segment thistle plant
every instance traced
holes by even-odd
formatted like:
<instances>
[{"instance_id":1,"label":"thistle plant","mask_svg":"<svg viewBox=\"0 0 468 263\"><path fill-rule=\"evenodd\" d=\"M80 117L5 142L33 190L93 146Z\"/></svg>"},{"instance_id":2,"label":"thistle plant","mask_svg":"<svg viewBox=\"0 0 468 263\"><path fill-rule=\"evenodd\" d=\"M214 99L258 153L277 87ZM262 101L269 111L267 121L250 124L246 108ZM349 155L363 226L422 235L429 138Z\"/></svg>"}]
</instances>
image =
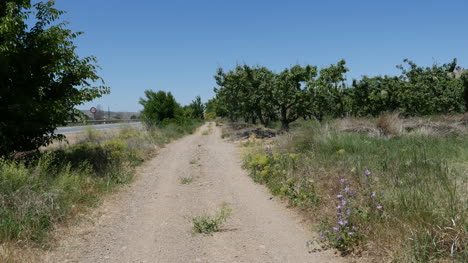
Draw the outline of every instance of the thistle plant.
<instances>
[{"instance_id":1,"label":"thistle plant","mask_svg":"<svg viewBox=\"0 0 468 263\"><path fill-rule=\"evenodd\" d=\"M340 179L340 190L336 197L337 200L336 205L335 222L334 226L331 225L321 233L321 238L327 240L330 244L332 246L342 251L348 252L352 250L362 242L365 237L363 229L358 224L363 217L369 218L369 214L374 214L383 215L383 206L379 204L376 192L372 190L369 177L373 174L367 170L364 173L365 177L363 181L365 182L361 196L356 193L352 192L350 186L345 178ZM368 207L359 206L363 203Z\"/></svg>"}]
</instances>

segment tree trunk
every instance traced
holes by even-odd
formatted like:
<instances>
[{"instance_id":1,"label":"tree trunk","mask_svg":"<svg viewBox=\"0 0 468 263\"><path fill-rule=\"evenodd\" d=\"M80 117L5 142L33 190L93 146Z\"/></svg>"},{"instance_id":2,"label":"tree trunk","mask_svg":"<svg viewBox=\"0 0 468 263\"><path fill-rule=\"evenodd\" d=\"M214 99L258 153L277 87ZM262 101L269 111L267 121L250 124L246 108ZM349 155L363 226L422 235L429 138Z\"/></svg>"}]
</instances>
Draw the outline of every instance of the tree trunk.
<instances>
[{"instance_id":1,"label":"tree trunk","mask_svg":"<svg viewBox=\"0 0 468 263\"><path fill-rule=\"evenodd\" d=\"M289 122L287 114L287 108L283 106L282 108L281 106L281 113L280 111L281 117L280 115L281 121L281 125L282 123L281 130L285 131L289 131Z\"/></svg>"},{"instance_id":2,"label":"tree trunk","mask_svg":"<svg viewBox=\"0 0 468 263\"><path fill-rule=\"evenodd\" d=\"M281 122L282 126L281 124L281 130L285 131L289 131L289 121L287 120L283 120L282 118Z\"/></svg>"}]
</instances>

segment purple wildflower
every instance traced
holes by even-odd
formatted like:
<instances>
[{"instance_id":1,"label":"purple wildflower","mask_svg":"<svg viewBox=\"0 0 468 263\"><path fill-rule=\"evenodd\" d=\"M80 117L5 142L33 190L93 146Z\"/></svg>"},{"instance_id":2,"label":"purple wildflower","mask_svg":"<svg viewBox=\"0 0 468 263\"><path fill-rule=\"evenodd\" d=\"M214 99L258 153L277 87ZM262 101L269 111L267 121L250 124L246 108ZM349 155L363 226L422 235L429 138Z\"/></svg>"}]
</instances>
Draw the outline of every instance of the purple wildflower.
<instances>
[{"instance_id":1,"label":"purple wildflower","mask_svg":"<svg viewBox=\"0 0 468 263\"><path fill-rule=\"evenodd\" d=\"M341 205L339 205L335 208L340 209L341 209Z\"/></svg>"},{"instance_id":2,"label":"purple wildflower","mask_svg":"<svg viewBox=\"0 0 468 263\"><path fill-rule=\"evenodd\" d=\"M350 188L348 187L347 187L344 189L346 193L349 193L350 192Z\"/></svg>"},{"instance_id":3,"label":"purple wildflower","mask_svg":"<svg viewBox=\"0 0 468 263\"><path fill-rule=\"evenodd\" d=\"M376 195L375 191L374 193L373 191L371 194L372 197L375 197Z\"/></svg>"},{"instance_id":4,"label":"purple wildflower","mask_svg":"<svg viewBox=\"0 0 468 263\"><path fill-rule=\"evenodd\" d=\"M342 178L344 179L340 179L340 181L343 185L345 183L346 179Z\"/></svg>"},{"instance_id":5,"label":"purple wildflower","mask_svg":"<svg viewBox=\"0 0 468 263\"><path fill-rule=\"evenodd\" d=\"M348 232L348 235L353 235L355 233L351 232Z\"/></svg>"},{"instance_id":6,"label":"purple wildflower","mask_svg":"<svg viewBox=\"0 0 468 263\"><path fill-rule=\"evenodd\" d=\"M337 223L340 225L344 225L345 224L343 220L341 218Z\"/></svg>"},{"instance_id":7,"label":"purple wildflower","mask_svg":"<svg viewBox=\"0 0 468 263\"><path fill-rule=\"evenodd\" d=\"M372 174L369 170L366 169L365 172L366 175L368 176Z\"/></svg>"},{"instance_id":8,"label":"purple wildflower","mask_svg":"<svg viewBox=\"0 0 468 263\"><path fill-rule=\"evenodd\" d=\"M336 212L336 215L339 216L343 213L340 212Z\"/></svg>"},{"instance_id":9,"label":"purple wildflower","mask_svg":"<svg viewBox=\"0 0 468 263\"><path fill-rule=\"evenodd\" d=\"M376 207L378 210L382 210L383 208L384 207L380 205Z\"/></svg>"},{"instance_id":10,"label":"purple wildflower","mask_svg":"<svg viewBox=\"0 0 468 263\"><path fill-rule=\"evenodd\" d=\"M347 202L345 201L347 200L342 200L341 202L342 206L345 206Z\"/></svg>"},{"instance_id":11,"label":"purple wildflower","mask_svg":"<svg viewBox=\"0 0 468 263\"><path fill-rule=\"evenodd\" d=\"M343 196L344 195L341 194L337 195L337 198L341 199Z\"/></svg>"},{"instance_id":12,"label":"purple wildflower","mask_svg":"<svg viewBox=\"0 0 468 263\"><path fill-rule=\"evenodd\" d=\"M333 227L334 232L335 231L338 231L339 230L338 227Z\"/></svg>"},{"instance_id":13,"label":"purple wildflower","mask_svg":"<svg viewBox=\"0 0 468 263\"><path fill-rule=\"evenodd\" d=\"M329 233L330 231L329 230L325 230L324 233Z\"/></svg>"},{"instance_id":14,"label":"purple wildflower","mask_svg":"<svg viewBox=\"0 0 468 263\"><path fill-rule=\"evenodd\" d=\"M350 215L351 213L350 209L349 211L348 209L346 212L346 215Z\"/></svg>"}]
</instances>

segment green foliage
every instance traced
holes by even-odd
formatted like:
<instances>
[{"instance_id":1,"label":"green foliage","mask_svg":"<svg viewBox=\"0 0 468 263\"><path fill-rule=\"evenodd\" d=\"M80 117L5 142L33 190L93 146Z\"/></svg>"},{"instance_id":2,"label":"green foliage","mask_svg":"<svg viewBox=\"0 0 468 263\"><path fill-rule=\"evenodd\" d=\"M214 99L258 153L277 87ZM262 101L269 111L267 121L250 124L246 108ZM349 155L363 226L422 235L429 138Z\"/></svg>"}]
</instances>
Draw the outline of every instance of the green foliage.
<instances>
[{"instance_id":1,"label":"green foliage","mask_svg":"<svg viewBox=\"0 0 468 263\"><path fill-rule=\"evenodd\" d=\"M82 115L74 107L110 92L107 86L91 86L96 82L102 80L97 74L96 58L92 57L81 58L75 53L76 47L73 42L82 32L73 32L66 28L67 23L58 21L64 12L54 8L54 1L42 2L31 5L30 1L9 1L1 1L0 8L0 112L3 117L0 123L0 156L17 151L25 151L34 150L51 142L61 136L53 134L57 126L64 124L66 120L73 120Z\"/></svg>"},{"instance_id":2,"label":"green foliage","mask_svg":"<svg viewBox=\"0 0 468 263\"><path fill-rule=\"evenodd\" d=\"M402 66L397 67L402 70L402 79L404 82L400 89L398 94L399 98L399 111L407 115L424 115L464 111L463 89L463 85L460 79L452 77L452 74L456 68L456 58L450 63L439 66L434 64L433 66L424 68L417 66L414 62L407 60L403 60L410 66L407 70Z\"/></svg>"},{"instance_id":3,"label":"green foliage","mask_svg":"<svg viewBox=\"0 0 468 263\"><path fill-rule=\"evenodd\" d=\"M193 177L181 177L180 179L180 183L183 184L189 184L193 182Z\"/></svg>"},{"instance_id":4,"label":"green foliage","mask_svg":"<svg viewBox=\"0 0 468 263\"><path fill-rule=\"evenodd\" d=\"M152 142L157 145L161 146L175 139L183 137L184 135L191 134L199 127L204 123L200 120L195 120L184 119L177 121L169 121L165 123L157 128L149 125L149 133L151 137Z\"/></svg>"},{"instance_id":5,"label":"green foliage","mask_svg":"<svg viewBox=\"0 0 468 263\"><path fill-rule=\"evenodd\" d=\"M219 88L215 88L218 116L228 116L233 122L239 118L243 118L246 122L250 120L255 124L257 119L264 125L268 126L269 122L277 119L281 120L283 129L288 129L289 123L299 118L301 113L304 109L304 101L307 97L304 88L304 84L316 75L316 68L311 66L302 67L297 65L285 70L278 74L274 73L265 67L252 67L246 65L242 66L238 66L233 70L226 73L221 69L219 69L215 78Z\"/></svg>"},{"instance_id":6,"label":"green foliage","mask_svg":"<svg viewBox=\"0 0 468 263\"><path fill-rule=\"evenodd\" d=\"M288 130L290 123L301 117L305 119L312 118L322 121L327 117L333 118L351 115L356 116L377 116L387 112L399 112L406 116L442 114L463 112L468 106L468 73L459 67L454 59L451 63L440 65L435 64L430 67L421 67L408 60L403 60L409 67L397 66L402 72L400 76L381 76L371 77L365 76L359 80L353 80L352 85L347 85L345 75L348 71L345 60L321 69L317 74L317 67L308 65L304 67L296 65L277 74L264 67L243 65L225 73L221 68L215 77L218 87L214 89L217 97L210 102L210 110L215 109L217 116L227 117L233 122L241 118L246 122L251 121L254 125L258 119L265 126L269 126L271 122L280 121L283 130Z\"/></svg>"},{"instance_id":7,"label":"green foliage","mask_svg":"<svg viewBox=\"0 0 468 263\"><path fill-rule=\"evenodd\" d=\"M219 232L222 225L232 213L232 209L230 209L225 203L219 212L215 216L205 215L197 216L192 219L193 229L193 233L204 234L209 234L215 232Z\"/></svg>"},{"instance_id":8,"label":"green foliage","mask_svg":"<svg viewBox=\"0 0 468 263\"><path fill-rule=\"evenodd\" d=\"M168 92L161 91L155 92L151 90L146 90L145 93L146 98L140 98L140 104L144 107L141 113L141 119L148 125L156 125L160 124L164 121L170 120L175 118L181 115L182 110L180 105L176 101L172 94Z\"/></svg>"},{"instance_id":9,"label":"green foliage","mask_svg":"<svg viewBox=\"0 0 468 263\"><path fill-rule=\"evenodd\" d=\"M346 78L344 74L349 71L345 66L345 60L341 60L335 65L331 65L327 68L321 69L318 78L313 80L308 83L308 91L311 98L309 102L311 105L304 108L305 112L321 121L323 120L324 116L339 117L343 117L344 113L348 110L349 103L346 99L347 95L347 91L345 83Z\"/></svg>"},{"instance_id":10,"label":"green foliage","mask_svg":"<svg viewBox=\"0 0 468 263\"><path fill-rule=\"evenodd\" d=\"M199 96L197 96L194 101L193 101L188 105L186 110L189 117L193 119L204 119L205 106L201 101L201 97Z\"/></svg>"}]
</instances>

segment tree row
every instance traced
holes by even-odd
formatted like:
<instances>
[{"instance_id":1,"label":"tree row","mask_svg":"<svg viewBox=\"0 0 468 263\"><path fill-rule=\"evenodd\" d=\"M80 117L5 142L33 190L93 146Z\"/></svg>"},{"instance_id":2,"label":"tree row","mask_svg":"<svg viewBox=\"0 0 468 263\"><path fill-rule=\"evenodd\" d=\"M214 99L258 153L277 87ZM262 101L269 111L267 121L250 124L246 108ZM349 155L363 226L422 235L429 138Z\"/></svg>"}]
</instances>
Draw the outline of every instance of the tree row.
<instances>
[{"instance_id":1,"label":"tree row","mask_svg":"<svg viewBox=\"0 0 468 263\"><path fill-rule=\"evenodd\" d=\"M393 112L397 111L406 116L440 114L462 112L468 109L468 72L458 66L455 58L452 62L441 65L434 64L430 67L422 67L409 60L404 60L405 65L396 66L402 73L398 76L378 76L370 77L366 76L347 84L346 74L348 69L344 60L338 62L320 70L316 66L308 65L304 66L296 65L277 73L263 66L238 65L234 69L227 71L219 68L215 77L218 86L214 90L217 96L207 103L207 111L216 112L217 116L226 117L234 121L241 119L245 121L259 122L267 127L271 121L280 121L284 130L288 130L290 123L300 118L314 118L321 121L325 118L332 118L348 116L376 116L386 112Z\"/></svg>"}]
</instances>

